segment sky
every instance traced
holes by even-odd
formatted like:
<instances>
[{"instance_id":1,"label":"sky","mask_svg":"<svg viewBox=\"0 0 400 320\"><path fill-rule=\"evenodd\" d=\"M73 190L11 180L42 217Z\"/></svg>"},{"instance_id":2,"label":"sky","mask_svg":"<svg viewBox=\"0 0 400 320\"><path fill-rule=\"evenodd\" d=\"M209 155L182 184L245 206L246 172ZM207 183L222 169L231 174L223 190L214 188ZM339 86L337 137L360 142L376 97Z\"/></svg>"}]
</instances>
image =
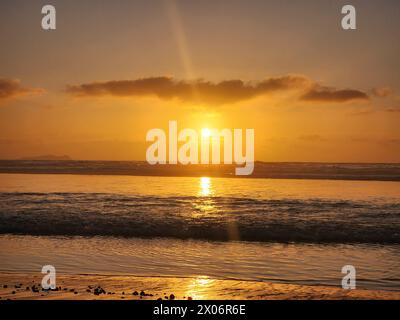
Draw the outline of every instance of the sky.
<instances>
[{"instance_id":1,"label":"sky","mask_svg":"<svg viewBox=\"0 0 400 320\"><path fill-rule=\"evenodd\" d=\"M1 0L0 8L0 159L12 159L50 154L69 156L74 159L103 160L145 160L147 131L153 128L167 128L169 120L177 120L179 129L224 128L253 128L255 132L255 159L263 161L366 162L400 162L400 2L395 0L351 1L317 0L300 1L276 0L225 1L217 0L104 1ZM57 30L46 31L41 28L41 7L50 3L56 7ZM346 4L353 4L357 13L357 30L342 30L341 25L341 7Z\"/></svg>"}]
</instances>

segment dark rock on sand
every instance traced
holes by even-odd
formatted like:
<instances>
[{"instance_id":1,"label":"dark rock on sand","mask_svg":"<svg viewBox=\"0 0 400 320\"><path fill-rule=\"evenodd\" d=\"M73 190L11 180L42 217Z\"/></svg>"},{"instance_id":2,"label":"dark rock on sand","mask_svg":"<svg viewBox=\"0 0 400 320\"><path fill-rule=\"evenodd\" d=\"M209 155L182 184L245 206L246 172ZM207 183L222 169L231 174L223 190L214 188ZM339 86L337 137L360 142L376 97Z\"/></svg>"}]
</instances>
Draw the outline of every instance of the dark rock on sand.
<instances>
[{"instance_id":1,"label":"dark rock on sand","mask_svg":"<svg viewBox=\"0 0 400 320\"><path fill-rule=\"evenodd\" d=\"M106 291L102 288L99 286L100 287L96 287L93 292L95 295L106 294Z\"/></svg>"},{"instance_id":2,"label":"dark rock on sand","mask_svg":"<svg viewBox=\"0 0 400 320\"><path fill-rule=\"evenodd\" d=\"M3 285L3 288L7 288L8 286L7 285Z\"/></svg>"},{"instance_id":3,"label":"dark rock on sand","mask_svg":"<svg viewBox=\"0 0 400 320\"><path fill-rule=\"evenodd\" d=\"M139 292L135 291L131 294L134 295L138 295L138 293Z\"/></svg>"},{"instance_id":4,"label":"dark rock on sand","mask_svg":"<svg viewBox=\"0 0 400 320\"><path fill-rule=\"evenodd\" d=\"M174 294L170 294L170 300L174 300L175 298Z\"/></svg>"}]
</instances>

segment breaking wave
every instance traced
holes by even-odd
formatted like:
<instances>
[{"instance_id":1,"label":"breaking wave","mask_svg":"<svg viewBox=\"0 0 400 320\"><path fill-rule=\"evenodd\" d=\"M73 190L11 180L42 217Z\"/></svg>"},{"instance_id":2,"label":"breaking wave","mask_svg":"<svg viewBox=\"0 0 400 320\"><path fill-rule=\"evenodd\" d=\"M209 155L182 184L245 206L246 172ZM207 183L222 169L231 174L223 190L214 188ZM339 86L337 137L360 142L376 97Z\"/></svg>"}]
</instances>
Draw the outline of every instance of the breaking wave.
<instances>
[{"instance_id":1,"label":"breaking wave","mask_svg":"<svg viewBox=\"0 0 400 320\"><path fill-rule=\"evenodd\" d=\"M260 199L229 197L170 196L166 197L99 193L6 193L0 193L0 234L16 234L39 235L92 236L96 235L122 237L142 237L149 238L162 237L186 239L259 241L264 242L349 243L400 243L400 203L381 203L377 202L323 199Z\"/></svg>"}]
</instances>

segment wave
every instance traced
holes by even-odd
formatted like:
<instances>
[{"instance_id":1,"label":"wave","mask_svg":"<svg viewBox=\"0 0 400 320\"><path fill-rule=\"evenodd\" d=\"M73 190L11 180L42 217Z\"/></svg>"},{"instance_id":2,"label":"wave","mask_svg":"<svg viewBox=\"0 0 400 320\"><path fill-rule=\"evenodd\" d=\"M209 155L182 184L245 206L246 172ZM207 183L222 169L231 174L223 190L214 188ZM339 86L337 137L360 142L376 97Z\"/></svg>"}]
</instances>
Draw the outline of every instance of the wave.
<instances>
[{"instance_id":1,"label":"wave","mask_svg":"<svg viewBox=\"0 0 400 320\"><path fill-rule=\"evenodd\" d=\"M229 240L273 242L345 243L400 243L400 203L385 203L362 201L310 199L280 199L276 200L226 197L178 197L138 196L102 193L0 193L0 234L10 234L84 236L147 237L164 237L186 239L197 239L225 241Z\"/></svg>"}]
</instances>

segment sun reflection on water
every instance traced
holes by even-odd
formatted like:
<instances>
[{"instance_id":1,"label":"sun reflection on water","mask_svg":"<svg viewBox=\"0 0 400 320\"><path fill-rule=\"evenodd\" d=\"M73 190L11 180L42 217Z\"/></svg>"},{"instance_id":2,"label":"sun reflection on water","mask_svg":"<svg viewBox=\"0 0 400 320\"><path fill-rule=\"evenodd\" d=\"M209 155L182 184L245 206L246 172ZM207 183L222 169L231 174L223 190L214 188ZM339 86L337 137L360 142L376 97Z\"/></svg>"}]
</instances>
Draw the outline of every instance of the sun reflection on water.
<instances>
[{"instance_id":1,"label":"sun reflection on water","mask_svg":"<svg viewBox=\"0 0 400 320\"><path fill-rule=\"evenodd\" d=\"M189 296L197 300L208 299L212 290L215 280L212 279L206 276L198 276L189 282L186 291L186 296Z\"/></svg>"},{"instance_id":2,"label":"sun reflection on water","mask_svg":"<svg viewBox=\"0 0 400 320\"><path fill-rule=\"evenodd\" d=\"M208 177L201 177L200 180L200 186L199 195L202 196L208 196L212 195L213 192L211 183L211 179Z\"/></svg>"},{"instance_id":3,"label":"sun reflection on water","mask_svg":"<svg viewBox=\"0 0 400 320\"><path fill-rule=\"evenodd\" d=\"M201 177L199 181L198 197L197 200L193 202L194 210L193 214L192 212L193 217L201 217L206 216L209 218L216 213L216 209L213 197L214 192L211 181L210 177Z\"/></svg>"}]
</instances>

